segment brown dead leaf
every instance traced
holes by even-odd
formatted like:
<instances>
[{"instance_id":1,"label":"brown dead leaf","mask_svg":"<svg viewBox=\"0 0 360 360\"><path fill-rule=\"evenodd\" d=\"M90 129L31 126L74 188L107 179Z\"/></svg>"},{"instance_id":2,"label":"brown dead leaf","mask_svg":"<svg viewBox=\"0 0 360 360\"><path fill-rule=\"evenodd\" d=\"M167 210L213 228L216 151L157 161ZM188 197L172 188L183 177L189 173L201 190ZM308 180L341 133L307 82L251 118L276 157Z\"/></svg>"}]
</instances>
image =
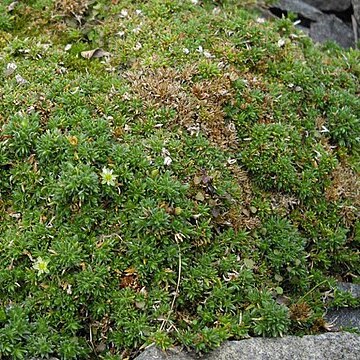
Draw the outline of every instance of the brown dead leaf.
<instances>
[{"instance_id":1,"label":"brown dead leaf","mask_svg":"<svg viewBox=\"0 0 360 360\"><path fill-rule=\"evenodd\" d=\"M244 209L243 207L242 212L246 217L250 217L250 213L245 207Z\"/></svg>"},{"instance_id":2,"label":"brown dead leaf","mask_svg":"<svg viewBox=\"0 0 360 360\"><path fill-rule=\"evenodd\" d=\"M195 176L193 181L195 185L199 185L201 182L201 177L197 176Z\"/></svg>"},{"instance_id":3,"label":"brown dead leaf","mask_svg":"<svg viewBox=\"0 0 360 360\"><path fill-rule=\"evenodd\" d=\"M142 290L141 289L139 282L139 279L137 274L125 274L121 277L120 284L120 288L130 288L138 292L138 291Z\"/></svg>"},{"instance_id":4,"label":"brown dead leaf","mask_svg":"<svg viewBox=\"0 0 360 360\"><path fill-rule=\"evenodd\" d=\"M201 202L205 200L204 194L202 192L198 192L195 197L195 198L197 201L201 201Z\"/></svg>"},{"instance_id":5,"label":"brown dead leaf","mask_svg":"<svg viewBox=\"0 0 360 360\"><path fill-rule=\"evenodd\" d=\"M81 52L81 56L86 59L90 59L97 58L107 57L111 56L111 53L107 52L100 48L96 48L96 49Z\"/></svg>"}]
</instances>

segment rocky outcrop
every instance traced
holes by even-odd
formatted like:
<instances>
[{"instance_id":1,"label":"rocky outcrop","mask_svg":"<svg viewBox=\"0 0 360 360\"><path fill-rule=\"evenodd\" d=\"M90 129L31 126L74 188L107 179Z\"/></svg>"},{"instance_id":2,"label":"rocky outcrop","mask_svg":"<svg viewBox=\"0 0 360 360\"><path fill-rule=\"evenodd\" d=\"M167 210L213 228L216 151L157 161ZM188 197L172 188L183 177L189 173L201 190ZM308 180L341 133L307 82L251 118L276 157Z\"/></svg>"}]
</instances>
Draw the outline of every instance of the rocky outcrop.
<instances>
[{"instance_id":1,"label":"rocky outcrop","mask_svg":"<svg viewBox=\"0 0 360 360\"><path fill-rule=\"evenodd\" d=\"M318 9L315 7L308 4L303 1L297 0L281 0L276 3L275 3L274 7L279 9L282 11L287 12L291 12L296 13L300 15L305 18L315 21L319 20L324 14Z\"/></svg>"},{"instance_id":2,"label":"rocky outcrop","mask_svg":"<svg viewBox=\"0 0 360 360\"><path fill-rule=\"evenodd\" d=\"M231 341L224 343L221 347L206 355L200 357L195 354L176 348L163 352L155 347L151 347L147 349L134 360L193 360L197 359L208 360L260 360L264 359L279 360L300 360L321 359L338 360L342 359L353 360L360 359L360 335L343 332L331 332L313 336L311 335L302 337L288 336L281 338L254 338L238 341ZM340 308L328 312L325 318L331 324L334 331L351 327L356 328L360 331L360 309ZM347 292L356 298L360 298L360 285L349 283L339 282L337 286L339 290Z\"/></svg>"},{"instance_id":3,"label":"rocky outcrop","mask_svg":"<svg viewBox=\"0 0 360 360\"><path fill-rule=\"evenodd\" d=\"M354 47L355 41L353 30L343 22L339 18L334 15L328 15L321 17L318 21L314 22L310 25L310 30L309 34L312 39L317 42L322 43L328 41L334 41L343 47L346 48Z\"/></svg>"},{"instance_id":4,"label":"rocky outcrop","mask_svg":"<svg viewBox=\"0 0 360 360\"><path fill-rule=\"evenodd\" d=\"M352 0L353 12L354 12L352 21L355 35L355 40L357 43L360 39L360 0Z\"/></svg>"},{"instance_id":5,"label":"rocky outcrop","mask_svg":"<svg viewBox=\"0 0 360 360\"><path fill-rule=\"evenodd\" d=\"M351 0L303 0L304 2L313 6L323 11L324 11L333 12L331 11L339 12L344 11L350 8L351 4Z\"/></svg>"},{"instance_id":6,"label":"rocky outcrop","mask_svg":"<svg viewBox=\"0 0 360 360\"><path fill-rule=\"evenodd\" d=\"M349 293L355 298L360 298L360 285L351 283L343 282L338 282L337 287L339 290L344 291Z\"/></svg>"},{"instance_id":7,"label":"rocky outcrop","mask_svg":"<svg viewBox=\"0 0 360 360\"><path fill-rule=\"evenodd\" d=\"M344 328L355 328L360 332L360 309L358 308L342 307L344 308L340 308L328 310L325 316L326 321L331 324L334 330L338 331ZM339 282L337 286L339 290L350 293L352 297L360 299L360 285L349 283Z\"/></svg>"},{"instance_id":8,"label":"rocky outcrop","mask_svg":"<svg viewBox=\"0 0 360 360\"><path fill-rule=\"evenodd\" d=\"M270 11L277 16L281 16L290 12L294 13L298 15L299 22L298 26L306 32L315 41L321 43L328 41L333 41L345 48L356 47L359 38L360 20L360 0L279 0L270 6Z\"/></svg>"},{"instance_id":9,"label":"rocky outcrop","mask_svg":"<svg viewBox=\"0 0 360 360\"><path fill-rule=\"evenodd\" d=\"M360 359L360 336L355 334L347 333L328 333L315 336L307 336L301 337L289 336L282 338L253 338L240 341L229 341L216 350L206 355L200 359L207 360L260 360L264 359L279 360L297 360L326 359L337 360L341 359L354 360ZM151 346L136 358L136 360L190 360L199 359L195 354L188 353L177 349L165 352Z\"/></svg>"},{"instance_id":10,"label":"rocky outcrop","mask_svg":"<svg viewBox=\"0 0 360 360\"><path fill-rule=\"evenodd\" d=\"M360 309L344 308L339 308L341 309L332 310L325 316L325 320L332 325L333 329L339 331L345 328L351 328L356 329L360 331Z\"/></svg>"}]
</instances>

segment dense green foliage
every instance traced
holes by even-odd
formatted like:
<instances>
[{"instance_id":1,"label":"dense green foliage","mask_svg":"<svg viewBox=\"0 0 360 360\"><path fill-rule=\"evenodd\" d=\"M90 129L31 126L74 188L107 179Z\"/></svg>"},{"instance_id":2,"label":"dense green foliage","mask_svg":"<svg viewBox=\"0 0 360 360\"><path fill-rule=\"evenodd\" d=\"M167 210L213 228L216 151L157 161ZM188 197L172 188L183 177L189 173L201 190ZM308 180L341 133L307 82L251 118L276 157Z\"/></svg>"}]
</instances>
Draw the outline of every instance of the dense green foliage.
<instances>
[{"instance_id":1,"label":"dense green foliage","mask_svg":"<svg viewBox=\"0 0 360 360\"><path fill-rule=\"evenodd\" d=\"M10 0L0 3L0 263L0 358L9 359L56 356L62 359L118 359L136 355L139 349L153 342L164 348L180 343L198 351L208 351L229 338L315 333L327 329L323 317L326 306L359 305L358 301L336 289L336 280L359 282L360 257L359 184L360 99L359 95L360 53L354 50L344 51L331 44L316 47L286 19L263 23L252 13L237 7L234 1L211 2L171 1L62 1L36 0L21 2L9 10ZM110 53L88 59L82 52L98 48Z\"/></svg>"}]
</instances>

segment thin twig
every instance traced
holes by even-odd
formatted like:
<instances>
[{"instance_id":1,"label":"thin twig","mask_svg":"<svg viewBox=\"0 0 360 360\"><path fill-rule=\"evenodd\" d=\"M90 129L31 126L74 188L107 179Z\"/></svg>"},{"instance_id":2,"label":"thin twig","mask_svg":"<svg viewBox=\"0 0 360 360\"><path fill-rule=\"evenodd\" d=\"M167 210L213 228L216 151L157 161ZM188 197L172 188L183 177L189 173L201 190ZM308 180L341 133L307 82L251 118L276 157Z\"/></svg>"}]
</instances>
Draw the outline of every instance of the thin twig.
<instances>
[{"instance_id":1,"label":"thin twig","mask_svg":"<svg viewBox=\"0 0 360 360\"><path fill-rule=\"evenodd\" d=\"M305 298L317 288L329 280L326 280L328 279L324 280L318 284L316 285L311 289L303 296L300 298L299 302L303 300Z\"/></svg>"},{"instance_id":2,"label":"thin twig","mask_svg":"<svg viewBox=\"0 0 360 360\"><path fill-rule=\"evenodd\" d=\"M173 311L175 304L176 299L179 293L179 289L181 278L182 263L181 259L180 246L179 248L179 252L178 271L178 278L174 296L171 305L171 307L168 314L167 318L163 320L162 325L161 323L160 330L162 330L163 329L165 324L169 321L171 314Z\"/></svg>"},{"instance_id":3,"label":"thin twig","mask_svg":"<svg viewBox=\"0 0 360 360\"><path fill-rule=\"evenodd\" d=\"M90 343L96 357L97 359L98 357L95 346L94 346L92 334L92 326L90 323L89 332L89 337Z\"/></svg>"}]
</instances>

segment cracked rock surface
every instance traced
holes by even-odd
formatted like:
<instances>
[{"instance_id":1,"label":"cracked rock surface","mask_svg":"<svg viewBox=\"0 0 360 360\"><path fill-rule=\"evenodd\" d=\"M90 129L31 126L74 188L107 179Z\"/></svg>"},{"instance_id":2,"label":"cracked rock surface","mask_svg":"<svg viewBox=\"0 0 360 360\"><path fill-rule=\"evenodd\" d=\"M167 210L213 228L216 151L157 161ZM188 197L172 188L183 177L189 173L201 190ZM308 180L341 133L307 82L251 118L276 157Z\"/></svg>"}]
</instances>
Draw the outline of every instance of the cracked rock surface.
<instances>
[{"instance_id":1,"label":"cracked rock surface","mask_svg":"<svg viewBox=\"0 0 360 360\"><path fill-rule=\"evenodd\" d=\"M226 342L220 347L212 352L201 357L177 348L163 352L155 347L151 347L147 349L134 360L193 360L197 359L208 360L306 360L325 359L338 360L342 359L351 360L356 360L360 359L360 335L344 332L331 332L318 335L310 335L302 337L292 336L288 336L281 338L252 338L239 341L230 341ZM333 324L333 328L337 331L344 327L352 327L360 329L360 309L342 308L329 311L326 317L326 321ZM338 289L349 293L356 298L360 298L360 285L350 283L338 282Z\"/></svg>"},{"instance_id":2,"label":"cracked rock surface","mask_svg":"<svg viewBox=\"0 0 360 360\"><path fill-rule=\"evenodd\" d=\"M302 337L288 336L281 338L253 338L240 341L229 341L216 350L208 354L201 358L197 357L193 354L180 351L177 349L170 351L164 352L154 347L149 348L137 357L136 360L192 360L196 359L211 360L263 360L267 359L276 360L296 360L325 359L338 360L343 359L352 360L356 360L360 359L360 336L355 334L347 333L328 333L315 336L306 336Z\"/></svg>"},{"instance_id":3,"label":"cracked rock surface","mask_svg":"<svg viewBox=\"0 0 360 360\"><path fill-rule=\"evenodd\" d=\"M322 17L317 21L312 23L310 27L310 31L309 35L314 41L322 43L330 40L334 41L340 45L345 48L349 48L353 46L355 41L353 31L337 17L334 15L327 15Z\"/></svg>"},{"instance_id":4,"label":"cracked rock surface","mask_svg":"<svg viewBox=\"0 0 360 360\"><path fill-rule=\"evenodd\" d=\"M360 19L360 0L344 0L340 1L336 0L279 0L270 6L270 11L275 15L280 16L288 14L289 12L297 14L299 21L299 27L307 33L316 42L323 43L329 41L333 41L345 48L355 48L359 39Z\"/></svg>"},{"instance_id":5,"label":"cracked rock surface","mask_svg":"<svg viewBox=\"0 0 360 360\"><path fill-rule=\"evenodd\" d=\"M304 0L304 2L313 6L323 11L336 11L338 12L347 10L351 5L351 0Z\"/></svg>"},{"instance_id":6,"label":"cracked rock surface","mask_svg":"<svg viewBox=\"0 0 360 360\"><path fill-rule=\"evenodd\" d=\"M360 308L353 308L347 307L343 308L333 309L329 310L325 316L326 321L332 325L334 330L338 331L344 328L355 328L360 331ZM349 283L343 282L339 282L337 286L339 290L347 292L351 294L355 298L360 298L360 285L356 284Z\"/></svg>"}]
</instances>

